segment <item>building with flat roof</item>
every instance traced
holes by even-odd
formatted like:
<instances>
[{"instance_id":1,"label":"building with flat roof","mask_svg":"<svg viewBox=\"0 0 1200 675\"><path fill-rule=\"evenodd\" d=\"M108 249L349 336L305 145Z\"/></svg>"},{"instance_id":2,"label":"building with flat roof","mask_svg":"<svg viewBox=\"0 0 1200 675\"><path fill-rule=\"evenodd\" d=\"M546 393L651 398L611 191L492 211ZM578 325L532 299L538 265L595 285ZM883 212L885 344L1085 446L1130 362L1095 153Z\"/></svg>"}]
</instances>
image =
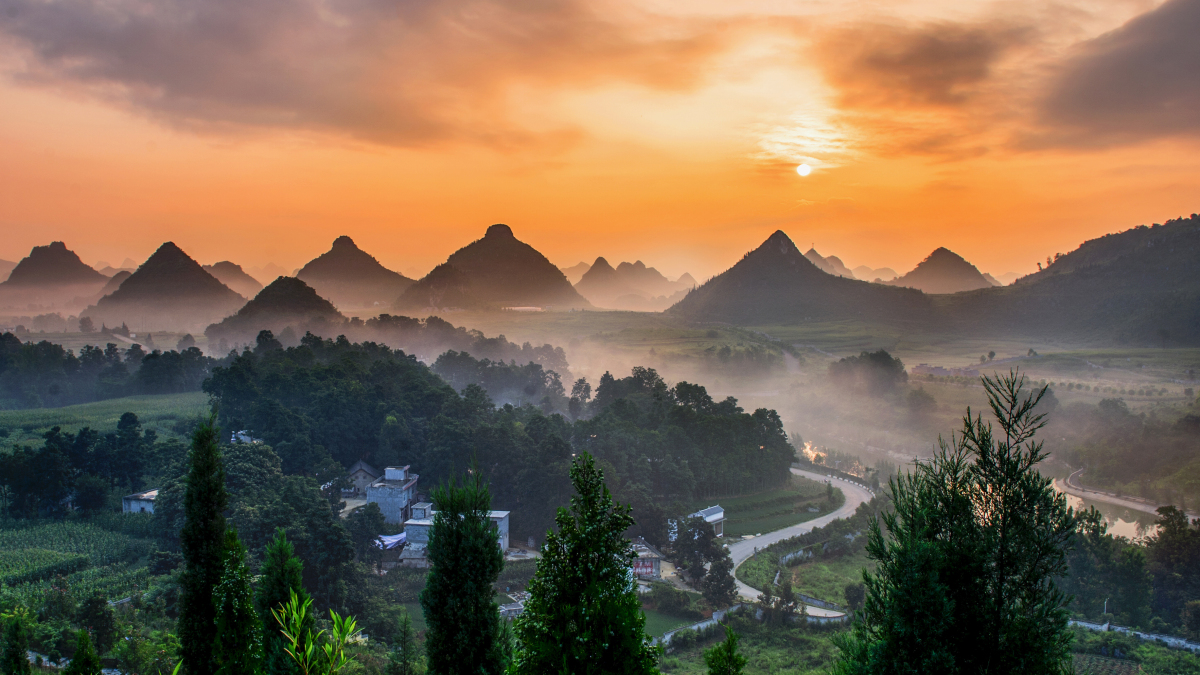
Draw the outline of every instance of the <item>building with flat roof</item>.
<instances>
[{"instance_id":1,"label":"building with flat roof","mask_svg":"<svg viewBox=\"0 0 1200 675\"><path fill-rule=\"evenodd\" d=\"M386 522L393 524L404 523L410 516L410 508L416 496L416 486L419 476L409 472L410 466L386 467L382 478L366 486L366 502L378 504Z\"/></svg>"},{"instance_id":2,"label":"building with flat roof","mask_svg":"<svg viewBox=\"0 0 1200 675\"><path fill-rule=\"evenodd\" d=\"M129 495L122 498L122 511L125 513L153 513L155 500L159 491L158 488L146 491Z\"/></svg>"}]
</instances>

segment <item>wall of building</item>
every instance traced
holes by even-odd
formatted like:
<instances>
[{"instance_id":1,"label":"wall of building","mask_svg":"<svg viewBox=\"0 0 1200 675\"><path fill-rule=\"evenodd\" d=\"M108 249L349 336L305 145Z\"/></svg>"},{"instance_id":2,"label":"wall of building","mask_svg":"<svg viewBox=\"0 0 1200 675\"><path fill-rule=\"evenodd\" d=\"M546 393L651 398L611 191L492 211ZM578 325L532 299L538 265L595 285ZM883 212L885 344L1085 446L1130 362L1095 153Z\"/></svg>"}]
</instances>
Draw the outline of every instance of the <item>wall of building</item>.
<instances>
[{"instance_id":1,"label":"wall of building","mask_svg":"<svg viewBox=\"0 0 1200 675\"><path fill-rule=\"evenodd\" d=\"M367 503L377 503L384 517L386 522L393 524L403 523L406 515L404 511L411 500L411 491L385 484L376 484L367 487Z\"/></svg>"}]
</instances>

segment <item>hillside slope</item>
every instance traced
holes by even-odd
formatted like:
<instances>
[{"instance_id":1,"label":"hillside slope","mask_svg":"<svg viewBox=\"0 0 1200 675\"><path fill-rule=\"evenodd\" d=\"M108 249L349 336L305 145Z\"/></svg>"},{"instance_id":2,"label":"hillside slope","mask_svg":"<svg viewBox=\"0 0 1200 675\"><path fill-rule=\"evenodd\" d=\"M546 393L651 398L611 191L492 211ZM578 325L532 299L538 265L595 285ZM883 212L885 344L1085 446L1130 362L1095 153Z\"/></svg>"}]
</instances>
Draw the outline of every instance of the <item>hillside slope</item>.
<instances>
[{"instance_id":1,"label":"hillside slope","mask_svg":"<svg viewBox=\"0 0 1200 675\"><path fill-rule=\"evenodd\" d=\"M335 305L342 308L353 308L385 306L413 284L413 280L383 266L375 258L358 247L349 236L340 236L333 243L330 250L309 262L296 273L296 277L312 287L320 296L328 299Z\"/></svg>"},{"instance_id":2,"label":"hillside slope","mask_svg":"<svg viewBox=\"0 0 1200 675\"><path fill-rule=\"evenodd\" d=\"M162 330L197 331L213 321L229 315L246 303L245 299L216 279L172 242L166 242L113 292L103 297L84 311L83 315L92 317L96 324L118 325L125 324L138 331Z\"/></svg>"},{"instance_id":3,"label":"hillside slope","mask_svg":"<svg viewBox=\"0 0 1200 675\"><path fill-rule=\"evenodd\" d=\"M12 268L6 280L0 283L0 308L10 308L28 311L30 305L47 309L81 307L108 282L109 278L87 265L60 240L45 246L35 246L30 253Z\"/></svg>"},{"instance_id":4,"label":"hillside slope","mask_svg":"<svg viewBox=\"0 0 1200 675\"><path fill-rule=\"evenodd\" d=\"M591 307L590 303L575 290L562 272L533 247L516 239L508 225L498 224L490 226L483 237L453 253L444 264L409 288L395 301L394 308L406 311L416 311L451 306L444 304L453 296L477 309L493 309L522 306L550 307L556 309Z\"/></svg>"},{"instance_id":5,"label":"hillside slope","mask_svg":"<svg viewBox=\"0 0 1200 675\"><path fill-rule=\"evenodd\" d=\"M246 298L253 298L263 289L263 285L247 273L237 264L227 261L222 261L210 265L206 265L202 268L212 275L232 290Z\"/></svg>"},{"instance_id":6,"label":"hillside slope","mask_svg":"<svg viewBox=\"0 0 1200 675\"><path fill-rule=\"evenodd\" d=\"M997 285L992 283L972 264L957 254L943 247L939 247L911 271L896 279L887 283L894 286L913 288L932 294L944 294L988 288Z\"/></svg>"},{"instance_id":7,"label":"hillside slope","mask_svg":"<svg viewBox=\"0 0 1200 675\"><path fill-rule=\"evenodd\" d=\"M280 276L241 308L237 313L207 327L205 333L211 343L224 339L233 344L253 344L260 330L270 330L278 337L289 326L295 336L303 336L306 331L325 335L329 325L343 323L345 318L332 303L321 297L315 290L297 278Z\"/></svg>"}]
</instances>

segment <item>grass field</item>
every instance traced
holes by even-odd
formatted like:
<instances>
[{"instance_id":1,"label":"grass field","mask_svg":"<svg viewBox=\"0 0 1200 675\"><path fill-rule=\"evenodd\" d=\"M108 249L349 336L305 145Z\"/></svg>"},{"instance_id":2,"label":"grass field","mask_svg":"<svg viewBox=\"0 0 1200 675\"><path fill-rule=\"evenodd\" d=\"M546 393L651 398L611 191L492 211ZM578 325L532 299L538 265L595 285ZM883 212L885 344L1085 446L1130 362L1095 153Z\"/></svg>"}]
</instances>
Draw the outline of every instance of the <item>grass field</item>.
<instances>
[{"instance_id":1,"label":"grass field","mask_svg":"<svg viewBox=\"0 0 1200 675\"><path fill-rule=\"evenodd\" d=\"M793 588L797 591L824 600L845 606L844 587L851 583L862 583L861 571L864 567L873 571L875 563L867 558L865 551L840 558L808 562L792 568Z\"/></svg>"},{"instance_id":2,"label":"grass field","mask_svg":"<svg viewBox=\"0 0 1200 675\"><path fill-rule=\"evenodd\" d=\"M670 630L695 623L698 619L688 618L682 618L660 612L656 610L643 608L642 611L646 618L645 628L645 632L649 635L656 637L660 636Z\"/></svg>"},{"instance_id":3,"label":"grass field","mask_svg":"<svg viewBox=\"0 0 1200 675\"><path fill-rule=\"evenodd\" d=\"M746 617L735 617L729 622L740 636L739 652L748 659L743 672L747 675L824 675L833 662L836 650L832 642L833 631L802 626L772 627L763 626ZM725 637L719 630L716 636L687 649L678 649L665 657L661 664L661 672L673 675L705 675L709 672L703 661L703 652Z\"/></svg>"},{"instance_id":4,"label":"grass field","mask_svg":"<svg viewBox=\"0 0 1200 675\"><path fill-rule=\"evenodd\" d=\"M153 429L163 436L174 434L173 427L176 422L207 413L209 409L208 396L200 392L181 394L126 397L58 408L44 408L14 411L0 411L0 428L9 430L9 437L0 441L4 447L14 444L39 443L44 433L54 426L61 426L64 431L75 432L84 427L90 427L104 433L114 430L122 414L129 411L137 414L144 428Z\"/></svg>"},{"instance_id":5,"label":"grass field","mask_svg":"<svg viewBox=\"0 0 1200 675\"><path fill-rule=\"evenodd\" d=\"M728 498L701 499L693 502L690 506L695 511L717 503L725 509L724 535L731 537L765 533L814 519L835 510L844 502L844 495L835 489L835 500L831 504L826 496L826 485L798 476L791 476L790 482L786 487L754 494ZM809 511L810 507L817 509L814 513Z\"/></svg>"}]
</instances>

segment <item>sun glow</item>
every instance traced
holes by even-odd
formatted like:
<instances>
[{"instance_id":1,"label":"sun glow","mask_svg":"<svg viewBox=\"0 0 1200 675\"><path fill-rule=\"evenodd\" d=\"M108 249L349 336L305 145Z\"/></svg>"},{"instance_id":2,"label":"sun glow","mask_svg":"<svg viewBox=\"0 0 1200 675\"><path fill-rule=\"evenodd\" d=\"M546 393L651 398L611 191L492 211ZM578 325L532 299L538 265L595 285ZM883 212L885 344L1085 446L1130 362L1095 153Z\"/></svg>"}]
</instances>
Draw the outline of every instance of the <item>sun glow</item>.
<instances>
[{"instance_id":1,"label":"sun glow","mask_svg":"<svg viewBox=\"0 0 1200 675\"><path fill-rule=\"evenodd\" d=\"M808 164L800 164L796 169L797 173L801 176L807 176L811 173L812 169Z\"/></svg>"}]
</instances>

